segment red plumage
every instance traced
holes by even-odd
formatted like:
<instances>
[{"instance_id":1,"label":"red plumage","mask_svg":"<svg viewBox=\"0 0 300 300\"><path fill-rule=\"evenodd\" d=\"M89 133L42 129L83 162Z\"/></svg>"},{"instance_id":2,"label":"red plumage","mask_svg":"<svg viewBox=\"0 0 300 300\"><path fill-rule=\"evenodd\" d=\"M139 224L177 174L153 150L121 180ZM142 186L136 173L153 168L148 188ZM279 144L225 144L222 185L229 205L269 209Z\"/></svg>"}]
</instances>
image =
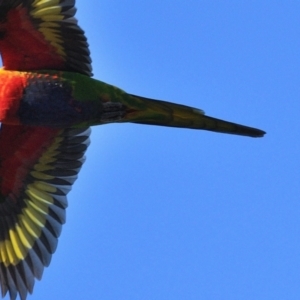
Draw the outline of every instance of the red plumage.
<instances>
[{"instance_id":1,"label":"red plumage","mask_svg":"<svg viewBox=\"0 0 300 300\"><path fill-rule=\"evenodd\" d=\"M49 265L52 253L55 251L62 224L65 220L66 196L76 178L84 159L84 153L89 143L90 129L32 127L20 124L18 111L28 80L25 75L13 77L11 70L23 71L47 69L77 72L89 76L91 75L91 61L87 41L75 18L74 0L47 1L31 0L0 0L0 51L5 71L1 71L0 102L0 119L2 123L0 133L0 284L3 297L8 292L13 300L19 295L22 300L26 299L28 292L32 293L35 278L41 279L44 267Z\"/></svg>"},{"instance_id":2,"label":"red plumage","mask_svg":"<svg viewBox=\"0 0 300 300\"><path fill-rule=\"evenodd\" d=\"M48 42L45 39L42 33L33 26L32 19L29 14L28 8L24 7L21 5L8 11L6 18L6 22L0 25L0 31L5 32L4 36L0 40L1 55L4 62L5 69L14 70L27 70L52 69L58 69L56 70L64 69L65 65L64 58L57 53L57 49Z\"/></svg>"}]
</instances>

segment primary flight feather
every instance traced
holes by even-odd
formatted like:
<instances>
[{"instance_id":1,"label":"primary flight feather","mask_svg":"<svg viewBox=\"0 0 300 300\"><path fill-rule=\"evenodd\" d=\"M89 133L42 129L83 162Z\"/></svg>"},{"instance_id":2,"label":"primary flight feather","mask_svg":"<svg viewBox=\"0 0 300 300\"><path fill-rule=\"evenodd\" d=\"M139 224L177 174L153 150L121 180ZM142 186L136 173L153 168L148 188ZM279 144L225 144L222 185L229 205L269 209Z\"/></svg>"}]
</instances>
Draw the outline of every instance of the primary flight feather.
<instances>
[{"instance_id":1,"label":"primary flight feather","mask_svg":"<svg viewBox=\"0 0 300 300\"><path fill-rule=\"evenodd\" d=\"M3 298L8 292L12 300L19 295L22 300L26 299L28 292L32 293L35 279L41 279L44 267L49 265L51 257L57 246L57 240L64 222L67 203L66 195L71 188L84 161L84 154L89 144L90 126L116 122L120 123L125 122L197 129L255 137L262 137L265 131L205 116L202 110L182 105L131 95L113 86L91 78L92 72L90 55L86 38L74 17L76 11L73 0L0 0L0 51L4 67L0 71L0 221L0 283Z\"/></svg>"}]
</instances>

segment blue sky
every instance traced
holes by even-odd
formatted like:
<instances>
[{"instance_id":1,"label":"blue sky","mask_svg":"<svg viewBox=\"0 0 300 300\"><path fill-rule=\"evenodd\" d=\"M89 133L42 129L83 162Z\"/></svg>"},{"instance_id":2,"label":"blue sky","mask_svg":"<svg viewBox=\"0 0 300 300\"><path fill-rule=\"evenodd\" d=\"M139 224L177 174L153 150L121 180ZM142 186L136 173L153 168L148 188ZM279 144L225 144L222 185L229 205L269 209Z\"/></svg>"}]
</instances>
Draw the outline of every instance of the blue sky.
<instances>
[{"instance_id":1,"label":"blue sky","mask_svg":"<svg viewBox=\"0 0 300 300\"><path fill-rule=\"evenodd\" d=\"M300 299L299 271L300 267L300 167L299 163L300 61L300 37L299 1L202 1L198 0L180 1L121 1L77 0L78 19L89 40L95 77L138 95L171 101L201 108L209 115L263 129L268 132L264 138L257 139L217 134L209 132L125 124L106 125L93 129L91 145L87 153L87 160L70 194L66 223L50 266L45 270L42 281L36 283L32 299L99 299L103 300L204 299Z\"/></svg>"}]
</instances>

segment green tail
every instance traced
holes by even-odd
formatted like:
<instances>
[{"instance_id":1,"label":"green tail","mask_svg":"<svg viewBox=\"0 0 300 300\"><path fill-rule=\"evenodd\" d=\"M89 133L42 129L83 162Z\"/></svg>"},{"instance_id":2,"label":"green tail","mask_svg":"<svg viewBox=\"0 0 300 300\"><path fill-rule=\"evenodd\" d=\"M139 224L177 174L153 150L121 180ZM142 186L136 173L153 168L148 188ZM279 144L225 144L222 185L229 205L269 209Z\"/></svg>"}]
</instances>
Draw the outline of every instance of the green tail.
<instances>
[{"instance_id":1,"label":"green tail","mask_svg":"<svg viewBox=\"0 0 300 300\"><path fill-rule=\"evenodd\" d=\"M105 124L115 122L129 122L143 124L166 126L206 130L224 133L255 137L261 137L266 133L261 130L205 116L203 111L198 109L182 105L159 100L155 100L128 94L122 90L106 83L75 73L62 72L62 80L67 81L69 85L72 85L74 95L76 100L86 104L86 106L94 108L90 118L85 122L81 122L79 126L87 126Z\"/></svg>"},{"instance_id":2,"label":"green tail","mask_svg":"<svg viewBox=\"0 0 300 300\"><path fill-rule=\"evenodd\" d=\"M263 131L258 129L237 124L206 116L205 116L203 111L198 109L182 105L159 100L155 100L133 95L129 95L132 99L130 107L125 115L120 122L130 122L134 123L154 125L176 127L195 129L200 129L223 133L233 134L254 137L261 137L266 133Z\"/></svg>"}]
</instances>

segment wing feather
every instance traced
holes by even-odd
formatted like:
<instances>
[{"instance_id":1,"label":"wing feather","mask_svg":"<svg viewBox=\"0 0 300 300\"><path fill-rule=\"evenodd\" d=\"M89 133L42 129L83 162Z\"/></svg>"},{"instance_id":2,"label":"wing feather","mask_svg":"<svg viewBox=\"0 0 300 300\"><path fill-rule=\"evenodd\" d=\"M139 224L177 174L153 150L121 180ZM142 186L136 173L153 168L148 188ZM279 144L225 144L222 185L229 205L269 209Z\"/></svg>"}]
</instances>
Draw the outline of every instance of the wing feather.
<instances>
[{"instance_id":1,"label":"wing feather","mask_svg":"<svg viewBox=\"0 0 300 300\"><path fill-rule=\"evenodd\" d=\"M72 71L91 76L91 60L87 40L82 29L78 25L75 16L76 11L74 0L8 0L0 0L0 50L5 69L23 71L45 69Z\"/></svg>"},{"instance_id":2,"label":"wing feather","mask_svg":"<svg viewBox=\"0 0 300 300\"><path fill-rule=\"evenodd\" d=\"M0 276L1 288L3 297L8 291L11 299L16 299L17 295L22 299L26 299L28 293L32 292L35 279L41 279L44 267L48 266L51 260L51 256L55 252L62 225L65 221L65 210L67 206L67 200L66 195L70 190L84 161L84 153L89 144L90 128L78 129L55 129L25 126L11 126L2 124L0 133L0 160Z\"/></svg>"}]
</instances>

